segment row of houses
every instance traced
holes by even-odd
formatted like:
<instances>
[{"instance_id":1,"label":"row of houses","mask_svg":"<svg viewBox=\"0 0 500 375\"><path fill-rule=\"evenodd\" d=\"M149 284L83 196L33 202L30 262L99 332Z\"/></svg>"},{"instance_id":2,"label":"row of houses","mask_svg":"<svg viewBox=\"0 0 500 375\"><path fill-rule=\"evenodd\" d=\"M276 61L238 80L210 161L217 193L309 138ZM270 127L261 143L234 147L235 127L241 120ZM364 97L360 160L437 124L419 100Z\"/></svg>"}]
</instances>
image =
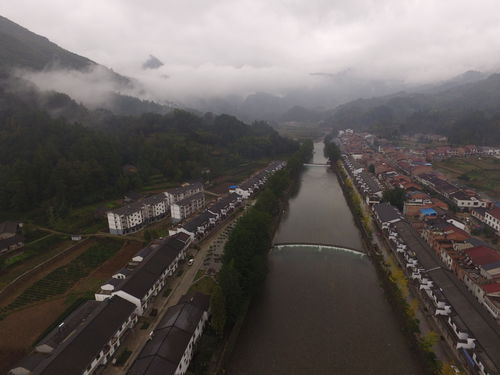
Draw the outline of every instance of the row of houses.
<instances>
[{"instance_id":1,"label":"row of houses","mask_svg":"<svg viewBox=\"0 0 500 375\"><path fill-rule=\"evenodd\" d=\"M378 203L381 201L383 194L383 187L381 183L372 175L368 172L353 159L349 156L344 154L343 156L344 164L349 174L356 185L357 189L363 196L367 204L373 204Z\"/></svg>"},{"instance_id":2,"label":"row of houses","mask_svg":"<svg viewBox=\"0 0 500 375\"><path fill-rule=\"evenodd\" d=\"M209 296L199 293L182 297L178 304L169 308L152 333L150 338L127 373L129 375L182 375L186 373L194 353L196 345L199 340L208 321L210 304Z\"/></svg>"},{"instance_id":3,"label":"row of houses","mask_svg":"<svg viewBox=\"0 0 500 375\"><path fill-rule=\"evenodd\" d=\"M435 320L441 328L444 338L455 348L456 354L462 358L463 362L473 374L492 375L500 373L500 330L498 326L492 327L487 319L479 318L475 301L471 301L461 291L460 284L448 270L444 269L432 250L409 223L405 220L399 211L388 203L373 204L373 216L392 250L408 278L419 292L427 308L432 311Z\"/></svg>"},{"instance_id":4,"label":"row of houses","mask_svg":"<svg viewBox=\"0 0 500 375\"><path fill-rule=\"evenodd\" d=\"M474 374L498 374L500 367L500 329L494 319L499 319L500 309L500 264L498 251L470 236L468 226L451 214L446 203L424 192L422 185L437 192L445 199L453 202L464 211L482 211L484 221L488 211L477 195L459 188L429 172L429 165L409 162L407 171L400 167L409 157L398 150L388 151L392 160L374 152L357 136L351 144L352 137L343 137L344 150L362 150L357 159L351 154L343 155L345 168L368 203L369 189L363 189L359 170L369 164L375 175L363 170L384 185L384 189L401 188L405 193L404 214L411 222L406 221L402 213L388 203L372 203L373 215L409 279L414 282L428 308L433 311L446 337Z\"/></svg>"},{"instance_id":5,"label":"row of houses","mask_svg":"<svg viewBox=\"0 0 500 375\"><path fill-rule=\"evenodd\" d=\"M169 277L173 276L179 265L180 261L184 259L191 241L188 235L180 233L166 239L155 240L136 254L129 262L125 268L119 270L96 292L94 301L87 301L35 345L34 351L26 357L14 368L9 371L10 375L31 375L82 374L86 375L94 373L100 366L104 366L111 362L126 334L137 322L139 317L145 315L150 308L153 300L165 286Z\"/></svg>"},{"instance_id":6,"label":"row of houses","mask_svg":"<svg viewBox=\"0 0 500 375\"><path fill-rule=\"evenodd\" d=\"M200 240L210 233L213 228L242 204L244 200L251 198L267 181L270 176L279 170L285 167L286 163L281 161L273 161L265 168L249 178L239 185L234 185L229 187L229 194L220 199L200 213L189 220L180 224L176 227L169 230L169 234L172 235L179 233L183 233L189 235L192 240Z\"/></svg>"},{"instance_id":7,"label":"row of houses","mask_svg":"<svg viewBox=\"0 0 500 375\"><path fill-rule=\"evenodd\" d=\"M180 220L185 217L178 218L188 211L180 209L178 203L183 202L182 206L187 205L187 201L189 197L196 196L199 198L203 193L203 184L199 183L195 183L167 190L167 191L147 197L138 199L138 200L122 207L107 212L108 225L110 233L121 235L136 232L152 222L158 221L171 214L175 220ZM204 195L201 201L201 207L205 204ZM200 206L198 198L196 207Z\"/></svg>"}]
</instances>

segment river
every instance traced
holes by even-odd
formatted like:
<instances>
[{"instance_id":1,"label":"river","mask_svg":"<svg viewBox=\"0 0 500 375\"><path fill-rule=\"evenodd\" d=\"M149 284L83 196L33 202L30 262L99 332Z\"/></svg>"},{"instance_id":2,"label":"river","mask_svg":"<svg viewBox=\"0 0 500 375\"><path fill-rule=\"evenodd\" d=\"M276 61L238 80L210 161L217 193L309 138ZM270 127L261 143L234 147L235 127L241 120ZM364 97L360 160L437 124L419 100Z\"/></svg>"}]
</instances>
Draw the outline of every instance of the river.
<instances>
[{"instance_id":1,"label":"river","mask_svg":"<svg viewBox=\"0 0 500 375\"><path fill-rule=\"evenodd\" d=\"M261 292L253 301L228 366L228 373L232 375L320 375L324 374L355 375L411 375L423 374L418 362L411 352L394 314L379 285L376 272L369 258L364 255L333 250L320 250L310 247L287 247L282 250L271 252L269 256L269 274ZM289 201L289 208L280 225L275 237L275 242L328 243L363 250L360 236L335 175L325 167L307 167L302 175L299 193ZM315 143L314 163L324 163L323 143Z\"/></svg>"}]
</instances>

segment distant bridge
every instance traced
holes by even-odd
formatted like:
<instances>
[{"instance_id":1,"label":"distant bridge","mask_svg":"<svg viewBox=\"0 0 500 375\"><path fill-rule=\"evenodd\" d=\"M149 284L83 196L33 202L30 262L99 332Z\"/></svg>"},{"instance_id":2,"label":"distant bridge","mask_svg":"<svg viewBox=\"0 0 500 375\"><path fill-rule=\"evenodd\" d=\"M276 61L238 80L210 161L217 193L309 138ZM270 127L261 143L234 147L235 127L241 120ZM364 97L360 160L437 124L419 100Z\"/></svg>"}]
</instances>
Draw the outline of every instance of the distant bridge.
<instances>
[{"instance_id":1,"label":"distant bridge","mask_svg":"<svg viewBox=\"0 0 500 375\"><path fill-rule=\"evenodd\" d=\"M322 166L320 167L330 166L329 164L323 163L305 163L302 165L307 166L318 167Z\"/></svg>"},{"instance_id":2,"label":"distant bridge","mask_svg":"<svg viewBox=\"0 0 500 375\"><path fill-rule=\"evenodd\" d=\"M309 247L317 249L318 251L322 251L323 249L328 250L333 250L346 252L351 253L362 256L366 255L365 253L359 250L352 248L330 244L322 243L301 243L283 242L273 243L273 249L277 249L279 250L286 247Z\"/></svg>"}]
</instances>

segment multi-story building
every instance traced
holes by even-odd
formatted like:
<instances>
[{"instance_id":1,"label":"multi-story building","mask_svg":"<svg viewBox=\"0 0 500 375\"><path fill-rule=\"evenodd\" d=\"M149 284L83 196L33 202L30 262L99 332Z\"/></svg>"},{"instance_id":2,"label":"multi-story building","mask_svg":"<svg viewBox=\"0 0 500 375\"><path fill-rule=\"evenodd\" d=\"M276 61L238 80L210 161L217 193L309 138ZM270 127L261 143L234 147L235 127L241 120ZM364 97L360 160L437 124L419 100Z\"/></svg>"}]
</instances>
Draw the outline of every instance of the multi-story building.
<instances>
[{"instance_id":1,"label":"multi-story building","mask_svg":"<svg viewBox=\"0 0 500 375\"><path fill-rule=\"evenodd\" d=\"M187 185L167 190L163 193L166 198L169 205L171 205L179 201L196 194L204 191L203 184L201 183L195 183Z\"/></svg>"},{"instance_id":2,"label":"multi-story building","mask_svg":"<svg viewBox=\"0 0 500 375\"><path fill-rule=\"evenodd\" d=\"M178 222L188 217L194 213L200 210L204 207L205 203L205 196L203 192L199 192L195 194L190 196L189 196L174 203L170 206L171 212L171 217L173 222Z\"/></svg>"}]
</instances>

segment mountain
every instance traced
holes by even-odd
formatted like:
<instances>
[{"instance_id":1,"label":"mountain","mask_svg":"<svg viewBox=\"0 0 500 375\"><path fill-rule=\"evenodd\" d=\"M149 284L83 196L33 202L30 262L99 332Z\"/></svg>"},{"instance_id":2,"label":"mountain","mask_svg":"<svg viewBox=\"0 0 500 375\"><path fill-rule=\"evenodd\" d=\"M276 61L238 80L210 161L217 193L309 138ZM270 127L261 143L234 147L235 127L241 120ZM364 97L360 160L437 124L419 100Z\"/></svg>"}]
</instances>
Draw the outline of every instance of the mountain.
<instances>
[{"instance_id":1,"label":"mountain","mask_svg":"<svg viewBox=\"0 0 500 375\"><path fill-rule=\"evenodd\" d=\"M148 59L143 63L142 68L145 69L157 69L164 65L158 58L152 55L150 55Z\"/></svg>"},{"instance_id":2,"label":"mountain","mask_svg":"<svg viewBox=\"0 0 500 375\"><path fill-rule=\"evenodd\" d=\"M105 110L121 115L138 115L146 112L167 113L177 106L173 103L160 104L134 96L144 91L140 83L116 73L112 70L89 59L66 50L42 36L36 34L0 15L0 80L6 91L14 94L21 100L29 100L40 109L45 110L54 116L62 116L72 120L82 121L88 114L88 110ZM47 107L48 102L53 103L55 94L60 94L55 102L61 106L56 109ZM151 66L162 62L151 56L147 63ZM86 108L73 113L70 108L83 107L82 103ZM21 89L14 85L13 80L21 85ZM7 80L5 75L10 75L12 79Z\"/></svg>"},{"instance_id":3,"label":"mountain","mask_svg":"<svg viewBox=\"0 0 500 375\"><path fill-rule=\"evenodd\" d=\"M42 36L36 34L4 17L0 16L0 49L2 52L0 55L0 67L5 70L18 69L18 68L39 71L56 68L62 69L86 71L100 65L89 59L66 50ZM105 68L115 82L119 83L125 86L131 83L129 79L114 72L111 69Z\"/></svg>"},{"instance_id":4,"label":"mountain","mask_svg":"<svg viewBox=\"0 0 500 375\"><path fill-rule=\"evenodd\" d=\"M387 96L368 99L359 99L345 104L338 107L331 112L329 123L336 128L348 127L370 129L389 136L399 133L414 133L427 132L447 135L453 143L476 143L482 145L495 145L500 144L500 74L493 74L484 79L474 80L468 83L453 85L453 81L423 92L411 93L401 92ZM464 77L471 76L467 73ZM478 76L473 73L474 78Z\"/></svg>"}]
</instances>

